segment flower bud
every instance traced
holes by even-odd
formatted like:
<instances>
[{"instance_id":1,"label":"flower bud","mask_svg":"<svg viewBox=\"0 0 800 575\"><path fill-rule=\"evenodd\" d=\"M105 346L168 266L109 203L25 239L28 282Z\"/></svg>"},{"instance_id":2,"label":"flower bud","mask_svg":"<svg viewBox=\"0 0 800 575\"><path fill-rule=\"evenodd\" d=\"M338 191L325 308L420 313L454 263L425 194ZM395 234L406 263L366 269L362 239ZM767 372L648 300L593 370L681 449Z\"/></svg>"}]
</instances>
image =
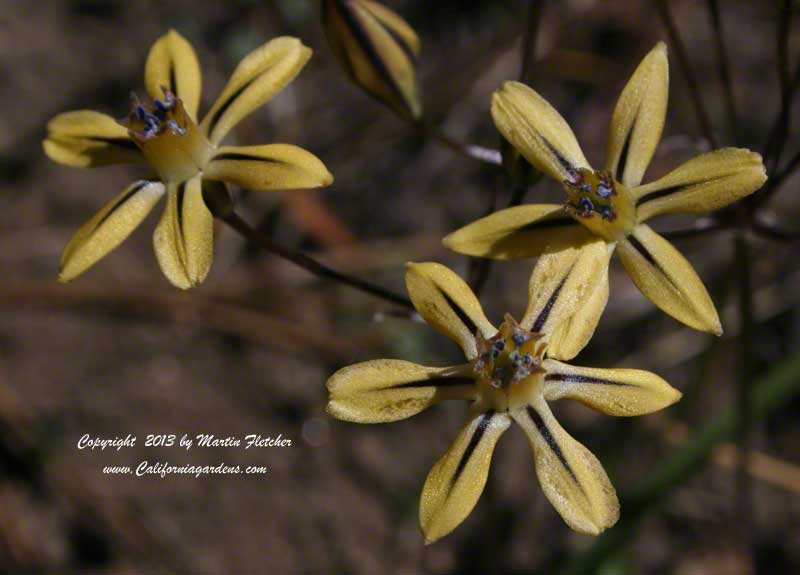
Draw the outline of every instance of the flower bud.
<instances>
[{"instance_id":1,"label":"flower bud","mask_svg":"<svg viewBox=\"0 0 800 575\"><path fill-rule=\"evenodd\" d=\"M404 19L379 3L369 0L323 0L322 9L323 23L328 40L335 55L353 82L403 116L415 120L421 118L422 110L418 88L416 68L420 45L417 35Z\"/></svg>"}]
</instances>

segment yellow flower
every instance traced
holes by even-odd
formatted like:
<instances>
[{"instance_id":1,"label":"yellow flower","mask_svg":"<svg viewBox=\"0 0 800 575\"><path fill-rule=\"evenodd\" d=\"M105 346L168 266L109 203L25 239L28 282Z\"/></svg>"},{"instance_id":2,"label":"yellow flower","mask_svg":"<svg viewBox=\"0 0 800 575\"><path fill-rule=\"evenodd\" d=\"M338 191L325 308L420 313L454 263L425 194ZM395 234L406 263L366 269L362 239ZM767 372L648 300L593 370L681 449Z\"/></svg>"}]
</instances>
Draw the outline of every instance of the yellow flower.
<instances>
[{"instance_id":1,"label":"yellow flower","mask_svg":"<svg viewBox=\"0 0 800 575\"><path fill-rule=\"evenodd\" d=\"M630 416L654 412L680 399L680 393L659 377L646 371L627 369L595 369L564 364L551 342L557 327L573 315L598 269L598 256L572 248L540 257L531 278L529 305L518 325L508 314L498 330L487 320L477 299L465 282L449 269L437 263L409 264L406 279L409 294L418 312L433 328L454 340L462 349L468 362L451 367L428 367L398 360L381 359L342 368L328 380L329 400L327 411L339 419L362 423L388 422L407 418L442 400L457 399L470 401L467 420L451 448L433 467L424 484L420 502L420 523L428 544L451 532L468 516L484 488L494 447L500 436L515 420L527 434L534 456L536 472L545 495L571 528L582 533L596 534L615 523L620 512L615 491L598 460L559 425L546 402L568 397L611 415ZM582 347L588 338L585 330L577 329L568 336L577 340L566 347ZM595 244L594 251L606 249Z\"/></svg>"},{"instance_id":2,"label":"yellow flower","mask_svg":"<svg viewBox=\"0 0 800 575\"><path fill-rule=\"evenodd\" d=\"M155 252L163 273L176 286L184 289L201 284L209 271L213 256L213 217L203 201L203 194L218 194L223 181L254 190L296 189L329 185L333 178L321 161L312 154L294 145L278 144L242 147L220 146L220 142L236 124L275 95L295 77L309 59L312 51L295 38L279 37L254 50L240 62L218 99L198 125L197 116L201 90L201 73L196 55L189 42L172 30L153 44L145 65L145 87L153 103L141 103L134 97L128 118L121 123L100 112L83 110L61 113L48 123L48 135L43 143L44 151L52 160L75 167L92 167L118 163L145 163L153 176L131 184L79 229L63 252L59 280L66 282L78 276L120 244L137 227L164 194L168 195L166 208L153 236Z\"/></svg>"},{"instance_id":3,"label":"yellow flower","mask_svg":"<svg viewBox=\"0 0 800 575\"><path fill-rule=\"evenodd\" d=\"M323 0L322 13L325 32L334 54L351 80L374 97L388 105L399 115L417 120L422 114L418 88L416 67L420 49L420 42L415 32L402 17L379 3L369 0Z\"/></svg>"},{"instance_id":4,"label":"yellow flower","mask_svg":"<svg viewBox=\"0 0 800 575\"><path fill-rule=\"evenodd\" d=\"M645 223L650 217L667 213L702 213L718 209L759 189L767 179L760 155L745 149L725 148L700 155L652 183L640 184L657 145L665 122L668 92L668 64L665 44L659 43L641 62L619 98L611 120L604 170L592 170L566 121L537 92L518 82L508 82L493 95L491 112L496 126L505 138L538 170L562 183L568 195L567 205L527 205L503 210L469 224L446 237L443 243L454 251L470 255L502 259L534 256L566 245L578 247L599 239L607 243L610 252L617 250L628 273L644 295L672 317L692 327L719 335L722 331L718 314L703 284L689 262L674 247ZM608 292L607 276L595 288ZM594 316L583 319L596 323L602 310L600 305Z\"/></svg>"}]
</instances>

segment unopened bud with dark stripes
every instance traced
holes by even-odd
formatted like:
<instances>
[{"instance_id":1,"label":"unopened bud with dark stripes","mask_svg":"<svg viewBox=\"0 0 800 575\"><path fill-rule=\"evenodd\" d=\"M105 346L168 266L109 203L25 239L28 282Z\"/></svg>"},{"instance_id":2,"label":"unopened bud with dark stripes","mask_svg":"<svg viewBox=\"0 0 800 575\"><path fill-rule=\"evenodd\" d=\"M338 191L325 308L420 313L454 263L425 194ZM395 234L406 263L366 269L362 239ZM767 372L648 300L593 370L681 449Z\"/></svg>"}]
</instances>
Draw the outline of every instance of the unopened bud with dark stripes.
<instances>
[{"instance_id":1,"label":"unopened bud with dark stripes","mask_svg":"<svg viewBox=\"0 0 800 575\"><path fill-rule=\"evenodd\" d=\"M359 86L403 116L416 120L422 116L422 108L419 96L416 66L420 48L419 39L414 31L403 18L379 3L369 0L322 0L322 14L325 31L332 50L350 78Z\"/></svg>"}]
</instances>

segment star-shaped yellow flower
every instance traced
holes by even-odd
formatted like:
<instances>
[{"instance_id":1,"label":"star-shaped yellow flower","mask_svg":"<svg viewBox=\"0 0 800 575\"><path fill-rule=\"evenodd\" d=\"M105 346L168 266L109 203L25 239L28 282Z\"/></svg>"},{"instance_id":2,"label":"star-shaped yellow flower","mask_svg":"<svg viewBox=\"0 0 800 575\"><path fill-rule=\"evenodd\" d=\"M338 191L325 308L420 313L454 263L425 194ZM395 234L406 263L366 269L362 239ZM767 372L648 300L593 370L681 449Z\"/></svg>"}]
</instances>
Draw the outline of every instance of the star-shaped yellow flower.
<instances>
[{"instance_id":1,"label":"star-shaped yellow flower","mask_svg":"<svg viewBox=\"0 0 800 575\"><path fill-rule=\"evenodd\" d=\"M404 361L384 359L364 362L341 369L328 380L328 412L340 419L362 423L388 422L407 418L442 400L457 399L470 401L467 420L451 448L432 468L423 487L420 504L420 523L428 544L451 532L469 515L484 488L494 447L501 434L516 420L527 435L533 452L536 472L545 495L573 530L594 535L615 523L620 512L615 491L598 460L559 425L546 402L568 397L611 415L630 416L654 412L678 400L681 394L657 375L641 370L583 368L562 363L550 344L556 328L574 314L602 259L597 257L604 246L596 246L584 251L571 248L539 258L531 278L529 305L518 325L508 314L498 330L486 318L477 299L465 282L449 269L437 263L409 264L406 279L408 292L418 312L433 328L454 340L463 349L467 363L449 367L427 367ZM572 336L585 343L585 332L578 330ZM566 347L583 347L573 342Z\"/></svg>"},{"instance_id":2,"label":"star-shaped yellow flower","mask_svg":"<svg viewBox=\"0 0 800 575\"><path fill-rule=\"evenodd\" d=\"M522 83L508 82L494 94L491 109L494 122L501 134L538 170L562 183L568 195L567 205L527 205L503 210L469 224L445 238L444 245L459 253L501 259L536 256L563 246L590 246L599 241L609 246L605 259L616 249L636 286L663 311L693 328L717 334L722 332L718 314L703 284L689 262L674 247L645 223L652 216L669 213L702 213L718 209L759 189L767 179L761 156L746 149L725 148L700 155L652 183L640 184L660 138L665 120L668 92L668 64L665 44L659 43L642 61L621 94L611 120L604 170L592 170L567 123L540 95ZM596 324L608 294L608 280L606 272L599 276L593 299L603 299L582 311L582 321Z\"/></svg>"},{"instance_id":3,"label":"star-shaped yellow flower","mask_svg":"<svg viewBox=\"0 0 800 575\"><path fill-rule=\"evenodd\" d=\"M107 204L78 230L63 252L59 280L71 281L119 245L140 224L163 195L167 195L167 206L153 236L156 257L165 276L176 286L184 289L201 284L209 271L213 256L213 217L203 201L204 192L215 194L224 181L255 190L296 189L329 185L333 178L321 161L312 154L294 145L278 144L242 147L220 146L221 141L236 124L275 95L295 77L309 59L312 51L295 38L279 37L254 50L240 62L223 91L198 126L197 115L201 92L201 71L192 45L172 30L153 44L145 64L145 87L153 103L141 103L134 98L128 118L121 123L100 112L83 110L61 113L48 123L48 137L42 144L47 155L55 161L75 167L92 167L118 163L146 163L152 175L131 185Z\"/></svg>"}]
</instances>

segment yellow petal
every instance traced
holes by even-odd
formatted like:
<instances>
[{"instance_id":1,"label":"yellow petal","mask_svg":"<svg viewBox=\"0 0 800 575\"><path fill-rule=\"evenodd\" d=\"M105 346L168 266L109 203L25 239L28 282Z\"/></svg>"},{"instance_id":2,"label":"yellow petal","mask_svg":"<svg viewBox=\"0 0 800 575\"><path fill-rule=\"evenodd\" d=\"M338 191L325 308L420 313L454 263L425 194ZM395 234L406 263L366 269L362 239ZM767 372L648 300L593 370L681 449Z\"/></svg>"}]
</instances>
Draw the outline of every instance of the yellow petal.
<instances>
[{"instance_id":1,"label":"yellow petal","mask_svg":"<svg viewBox=\"0 0 800 575\"><path fill-rule=\"evenodd\" d=\"M573 399L607 414L617 416L633 416L651 413L664 408L678 401L681 397L681 393L656 374L647 371L632 369L602 369L577 367L549 359L543 363L546 372L544 393L547 400L552 401L564 398Z\"/></svg>"},{"instance_id":2,"label":"yellow petal","mask_svg":"<svg viewBox=\"0 0 800 575\"><path fill-rule=\"evenodd\" d=\"M296 38L288 37L280 37L270 41L253 51L240 62L223 91L203 120L201 126L212 144L218 144L236 124L274 96L296 77L311 56L312 51Z\"/></svg>"},{"instance_id":3,"label":"yellow petal","mask_svg":"<svg viewBox=\"0 0 800 575\"><path fill-rule=\"evenodd\" d=\"M500 436L509 426L511 421L507 413L497 413L493 411L480 412L473 409L466 423L452 446L432 468L425 482L420 501L420 522L426 544L430 544L451 532L467 517L474 507L484 488L487 478L494 448Z\"/></svg>"},{"instance_id":4,"label":"yellow petal","mask_svg":"<svg viewBox=\"0 0 800 575\"><path fill-rule=\"evenodd\" d=\"M407 263L406 284L409 295L415 307L424 320L439 332L458 343L469 360L477 355L475 335L479 329L486 339L496 334L496 330L486 318L476 297L467 284L455 273L441 264L429 262L430 263Z\"/></svg>"},{"instance_id":5,"label":"yellow petal","mask_svg":"<svg viewBox=\"0 0 800 575\"><path fill-rule=\"evenodd\" d=\"M361 423L372 423L396 421L410 417L439 402L450 399L474 399L476 391L470 364L441 368L423 366L405 361L382 359L355 364L338 370L327 382L329 397L327 412L339 419Z\"/></svg>"},{"instance_id":6,"label":"yellow petal","mask_svg":"<svg viewBox=\"0 0 800 575\"><path fill-rule=\"evenodd\" d=\"M506 82L492 97L491 113L498 130L533 166L560 182L574 179L578 168L590 168L571 129L564 119L550 104L531 88L519 82Z\"/></svg>"},{"instance_id":7,"label":"yellow petal","mask_svg":"<svg viewBox=\"0 0 800 575\"><path fill-rule=\"evenodd\" d=\"M637 218L640 223L655 215L667 213L702 213L716 210L752 193L761 187L768 178L760 155L747 149L733 148L724 148L697 156L658 180L632 190L637 202Z\"/></svg>"},{"instance_id":8,"label":"yellow petal","mask_svg":"<svg viewBox=\"0 0 800 575\"><path fill-rule=\"evenodd\" d=\"M596 535L616 523L619 516L619 506L615 490L597 458L587 449L568 434L554 418L544 399L540 397L532 405L513 411L511 416L521 425L528 436L533 452L537 476L545 495L569 526L577 532Z\"/></svg>"},{"instance_id":9,"label":"yellow petal","mask_svg":"<svg viewBox=\"0 0 800 575\"><path fill-rule=\"evenodd\" d=\"M611 250L604 240L597 239L577 248L569 248L544 254L539 258L529 281L529 303L520 325L525 329L541 333L549 334L562 323L568 320L577 313L583 314L580 321L587 323L592 333L603 310L602 306L585 307L585 303L602 285L608 273L608 264ZM586 334L580 332L581 338Z\"/></svg>"},{"instance_id":10,"label":"yellow petal","mask_svg":"<svg viewBox=\"0 0 800 575\"><path fill-rule=\"evenodd\" d=\"M182 100L184 108L193 120L196 120L200 101L202 80L200 66L194 50L189 42L175 30L171 30L155 42L151 48L145 66L145 87L151 99L163 99L162 87L167 89Z\"/></svg>"},{"instance_id":11,"label":"yellow petal","mask_svg":"<svg viewBox=\"0 0 800 575\"><path fill-rule=\"evenodd\" d=\"M605 168L613 172L617 180L630 187L638 185L641 181L660 139L666 116L669 86L668 63L666 45L660 41L652 51L644 58L623 90L617 102L610 124L606 163Z\"/></svg>"},{"instance_id":12,"label":"yellow petal","mask_svg":"<svg viewBox=\"0 0 800 575\"><path fill-rule=\"evenodd\" d=\"M122 243L150 212L164 193L164 186L159 182L141 180L131 185L109 202L78 230L66 247L62 255L59 281L66 282L75 278Z\"/></svg>"},{"instance_id":13,"label":"yellow petal","mask_svg":"<svg viewBox=\"0 0 800 575\"><path fill-rule=\"evenodd\" d=\"M645 224L639 224L628 238L619 243L617 248L626 269L635 284L643 294L667 314L690 327L721 336L722 330L717 312L702 282L689 262L664 238L660 236Z\"/></svg>"},{"instance_id":14,"label":"yellow petal","mask_svg":"<svg viewBox=\"0 0 800 575\"><path fill-rule=\"evenodd\" d=\"M565 212L562 205L536 205L530 204L504 209L473 222L446 236L442 242L447 248L462 254L497 259L509 259L538 256L548 249L557 249L562 247L579 245L593 237L588 231Z\"/></svg>"},{"instance_id":15,"label":"yellow petal","mask_svg":"<svg viewBox=\"0 0 800 575\"><path fill-rule=\"evenodd\" d=\"M352 81L374 97L388 105L402 116L418 119L421 115L422 109L419 94L416 68L420 45L418 37L412 28L399 15L380 4L369 0L353 0L346 2L328 0L322 3L324 28L330 45L335 55Z\"/></svg>"},{"instance_id":16,"label":"yellow petal","mask_svg":"<svg viewBox=\"0 0 800 575\"><path fill-rule=\"evenodd\" d=\"M129 137L126 129L110 116L95 111L81 110L62 113L51 119L47 126L48 136L43 142L44 151L49 158L56 162L75 167L94 167L112 164L129 163L137 163L143 160L138 148Z\"/></svg>"},{"instance_id":17,"label":"yellow petal","mask_svg":"<svg viewBox=\"0 0 800 575\"><path fill-rule=\"evenodd\" d=\"M252 190L302 189L331 185L333 177L322 162L313 154L296 146L285 144L266 145L246 147L223 147L218 150L204 170L204 178L225 181Z\"/></svg>"},{"instance_id":18,"label":"yellow petal","mask_svg":"<svg viewBox=\"0 0 800 575\"><path fill-rule=\"evenodd\" d=\"M161 270L170 282L177 287L185 289L199 285L205 278L211 266L213 258L213 217L203 202L201 177L199 175L187 182L169 186L167 207L154 233L154 248Z\"/></svg>"},{"instance_id":19,"label":"yellow petal","mask_svg":"<svg viewBox=\"0 0 800 575\"><path fill-rule=\"evenodd\" d=\"M602 274L600 284L584 301L581 308L570 317L556 325L549 339L547 351L548 356L559 359L569 360L576 356L588 343L593 335L603 311L608 301L609 293L609 283L608 272Z\"/></svg>"}]
</instances>

